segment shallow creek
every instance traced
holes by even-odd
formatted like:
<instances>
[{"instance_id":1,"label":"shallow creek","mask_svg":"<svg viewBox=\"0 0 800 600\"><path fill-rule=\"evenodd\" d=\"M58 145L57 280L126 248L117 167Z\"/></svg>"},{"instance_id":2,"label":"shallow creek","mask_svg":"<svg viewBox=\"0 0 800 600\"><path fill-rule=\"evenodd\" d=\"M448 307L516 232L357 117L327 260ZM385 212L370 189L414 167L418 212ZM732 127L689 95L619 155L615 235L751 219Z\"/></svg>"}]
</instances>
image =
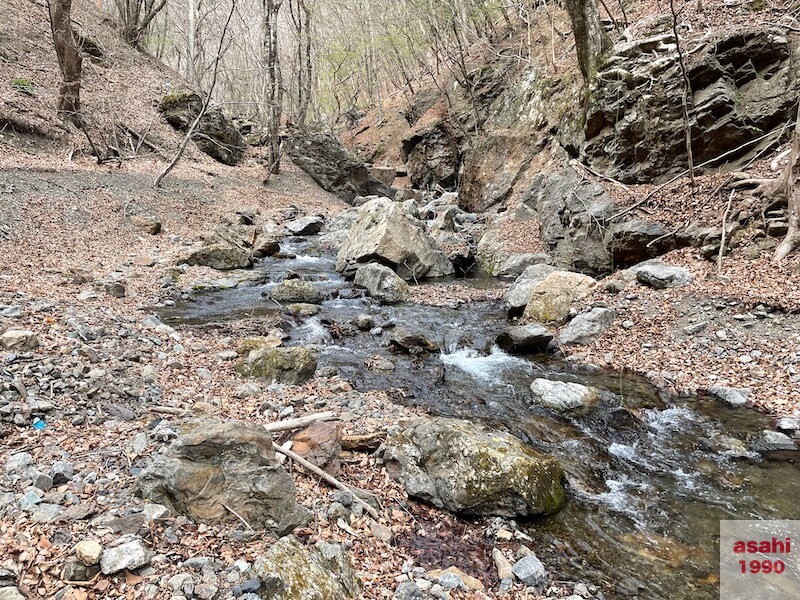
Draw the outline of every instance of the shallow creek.
<instances>
[{"instance_id":1,"label":"shallow creek","mask_svg":"<svg viewBox=\"0 0 800 600\"><path fill-rule=\"evenodd\" d=\"M192 300L161 311L167 323L199 324L273 312L278 308L263 296L291 270L327 290L336 298L325 302L319 315L299 318L289 343L317 348L320 368L331 366L360 390L399 388L398 401L427 407L432 413L481 420L510 430L542 451L558 457L569 476L569 502L557 515L521 524L534 540L535 549L562 577L599 583L610 598L637 595L644 598L718 598L719 520L724 519L800 519L800 467L785 456L761 456L747 450L747 439L769 426L767 418L747 409L734 410L708 400L668 398L637 377L609 372L583 374L545 356L514 357L495 347L492 340L509 324L498 302L478 302L452 309L408 304L381 306L354 293L353 286L334 271L334 257L317 250L313 238L283 243L282 251L297 254L295 259L266 259L255 267L263 277L259 283L222 291L197 293ZM530 382L536 377L573 381L603 389L601 404L583 416L564 416L530 407ZM362 313L373 315L376 326L396 324L423 333L443 350L424 358L392 353L387 346L389 329L378 335L362 331L335 341L324 323L349 323ZM396 364L394 372L368 371L364 362L377 354ZM493 279L461 279L458 283L485 287L499 284Z\"/></svg>"}]
</instances>

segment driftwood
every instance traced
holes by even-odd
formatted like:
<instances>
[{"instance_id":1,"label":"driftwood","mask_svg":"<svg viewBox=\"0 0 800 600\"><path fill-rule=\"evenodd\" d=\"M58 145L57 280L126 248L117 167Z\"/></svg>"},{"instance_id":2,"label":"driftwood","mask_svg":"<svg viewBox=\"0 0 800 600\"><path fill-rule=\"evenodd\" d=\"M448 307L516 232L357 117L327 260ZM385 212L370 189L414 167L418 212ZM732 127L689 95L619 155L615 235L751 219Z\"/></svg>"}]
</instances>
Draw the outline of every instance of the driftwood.
<instances>
[{"instance_id":1,"label":"driftwood","mask_svg":"<svg viewBox=\"0 0 800 600\"><path fill-rule=\"evenodd\" d=\"M321 478L333 486L340 490L352 493L354 501L362 505L367 513L374 518L379 518L379 514L376 509L361 498L357 490L345 484L308 461L296 453L273 443L273 449L278 453L284 455L301 466L309 472Z\"/></svg>"},{"instance_id":2,"label":"driftwood","mask_svg":"<svg viewBox=\"0 0 800 600\"><path fill-rule=\"evenodd\" d=\"M277 432L286 431L303 428L313 423L321 421L329 421L338 419L338 416L335 412L329 411L328 412L314 413L302 417L269 423L263 426L268 432Z\"/></svg>"}]
</instances>

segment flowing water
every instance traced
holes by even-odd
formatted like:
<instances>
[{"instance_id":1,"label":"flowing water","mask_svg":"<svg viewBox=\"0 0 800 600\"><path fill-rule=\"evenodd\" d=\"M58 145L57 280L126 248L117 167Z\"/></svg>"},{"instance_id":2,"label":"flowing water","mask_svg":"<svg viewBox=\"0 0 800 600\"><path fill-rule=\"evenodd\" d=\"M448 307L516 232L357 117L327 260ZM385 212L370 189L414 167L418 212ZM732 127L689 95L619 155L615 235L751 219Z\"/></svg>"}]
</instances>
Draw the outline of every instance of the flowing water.
<instances>
[{"instance_id":1,"label":"flowing water","mask_svg":"<svg viewBox=\"0 0 800 600\"><path fill-rule=\"evenodd\" d=\"M199 295L161 313L166 322L196 324L275 312L277 307L262 297L291 270L330 292L335 298L324 303L320 315L298 319L289 342L317 348L320 367L331 366L359 389L402 389L402 402L426 407L436 414L475 419L508 429L541 450L559 458L569 477L569 502L557 515L523 524L546 562L558 561L561 576L598 583L610 598L637 595L644 598L694 599L718 597L719 520L724 519L800 519L800 468L784 456L762 456L748 450L747 440L769 426L766 418L752 411L730 409L708 400L668 398L639 378L608 372L583 374L545 356L516 357L503 352L492 342L508 324L499 303L477 302L454 309L408 304L386 307L361 296L334 271L334 257L315 250L313 238L285 244L282 251L297 254L296 259L267 259L257 266L266 283ZM601 388L601 404L583 416L563 416L530 406L529 383L538 377L576 382ZM391 352L386 341L394 324L423 333L442 349L440 354L412 357ZM371 314L381 334L353 330L354 334L334 340L326 324L349 324L360 314ZM369 371L364 362L378 355L396 364L395 371ZM465 285L496 286L496 280L458 280Z\"/></svg>"}]
</instances>

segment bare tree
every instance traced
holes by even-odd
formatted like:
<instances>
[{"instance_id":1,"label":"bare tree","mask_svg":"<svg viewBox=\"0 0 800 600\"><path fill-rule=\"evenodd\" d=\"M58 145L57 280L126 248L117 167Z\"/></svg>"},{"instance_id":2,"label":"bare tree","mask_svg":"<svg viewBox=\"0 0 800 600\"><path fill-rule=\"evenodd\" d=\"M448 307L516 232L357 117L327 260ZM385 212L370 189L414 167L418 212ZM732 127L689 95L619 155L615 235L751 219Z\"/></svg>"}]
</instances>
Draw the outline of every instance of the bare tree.
<instances>
[{"instance_id":1,"label":"bare tree","mask_svg":"<svg viewBox=\"0 0 800 600\"><path fill-rule=\"evenodd\" d=\"M166 4L166 0L117 0L116 5L122 29L122 36L125 41L135 47L141 48L142 40L154 18L163 9Z\"/></svg>"},{"instance_id":2,"label":"bare tree","mask_svg":"<svg viewBox=\"0 0 800 600\"><path fill-rule=\"evenodd\" d=\"M279 134L281 122L283 97L282 76L280 66L280 58L278 44L278 16L283 0L262 0L264 23L264 53L266 65L267 103L268 163L266 182L271 174L276 174L280 173L281 142Z\"/></svg>"},{"instance_id":3,"label":"bare tree","mask_svg":"<svg viewBox=\"0 0 800 600\"><path fill-rule=\"evenodd\" d=\"M593 79L605 53L611 48L611 40L605 32L600 21L600 14L596 0L565 0L565 4L571 20L580 70L584 79L587 83Z\"/></svg>"},{"instance_id":4,"label":"bare tree","mask_svg":"<svg viewBox=\"0 0 800 600\"><path fill-rule=\"evenodd\" d=\"M210 105L212 96L218 77L220 61L226 49L226 37L231 21L236 9L236 0L231 0L231 7L221 32L218 46L213 64L212 79L208 90L203 101L201 108L196 117L189 127L175 155L169 164L165 168L156 178L153 185L158 188L163 180L178 163L195 131L208 110Z\"/></svg>"},{"instance_id":5,"label":"bare tree","mask_svg":"<svg viewBox=\"0 0 800 600\"><path fill-rule=\"evenodd\" d=\"M81 114L80 99L82 56L71 22L71 8L72 0L48 0L48 7L52 34L62 79L57 104L57 112L60 118L77 126L81 126Z\"/></svg>"}]
</instances>

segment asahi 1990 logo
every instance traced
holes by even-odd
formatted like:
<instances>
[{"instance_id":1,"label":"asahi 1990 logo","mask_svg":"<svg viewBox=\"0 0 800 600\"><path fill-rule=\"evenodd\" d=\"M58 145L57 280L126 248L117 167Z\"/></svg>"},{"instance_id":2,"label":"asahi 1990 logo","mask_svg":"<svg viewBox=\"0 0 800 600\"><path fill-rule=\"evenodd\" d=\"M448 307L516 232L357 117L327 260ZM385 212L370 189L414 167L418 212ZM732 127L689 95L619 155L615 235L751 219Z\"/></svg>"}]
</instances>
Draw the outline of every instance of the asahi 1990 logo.
<instances>
[{"instance_id":1,"label":"asahi 1990 logo","mask_svg":"<svg viewBox=\"0 0 800 600\"><path fill-rule=\"evenodd\" d=\"M721 521L720 532L720 600L794 600L800 598L800 521L779 520L763 521Z\"/></svg>"}]
</instances>

